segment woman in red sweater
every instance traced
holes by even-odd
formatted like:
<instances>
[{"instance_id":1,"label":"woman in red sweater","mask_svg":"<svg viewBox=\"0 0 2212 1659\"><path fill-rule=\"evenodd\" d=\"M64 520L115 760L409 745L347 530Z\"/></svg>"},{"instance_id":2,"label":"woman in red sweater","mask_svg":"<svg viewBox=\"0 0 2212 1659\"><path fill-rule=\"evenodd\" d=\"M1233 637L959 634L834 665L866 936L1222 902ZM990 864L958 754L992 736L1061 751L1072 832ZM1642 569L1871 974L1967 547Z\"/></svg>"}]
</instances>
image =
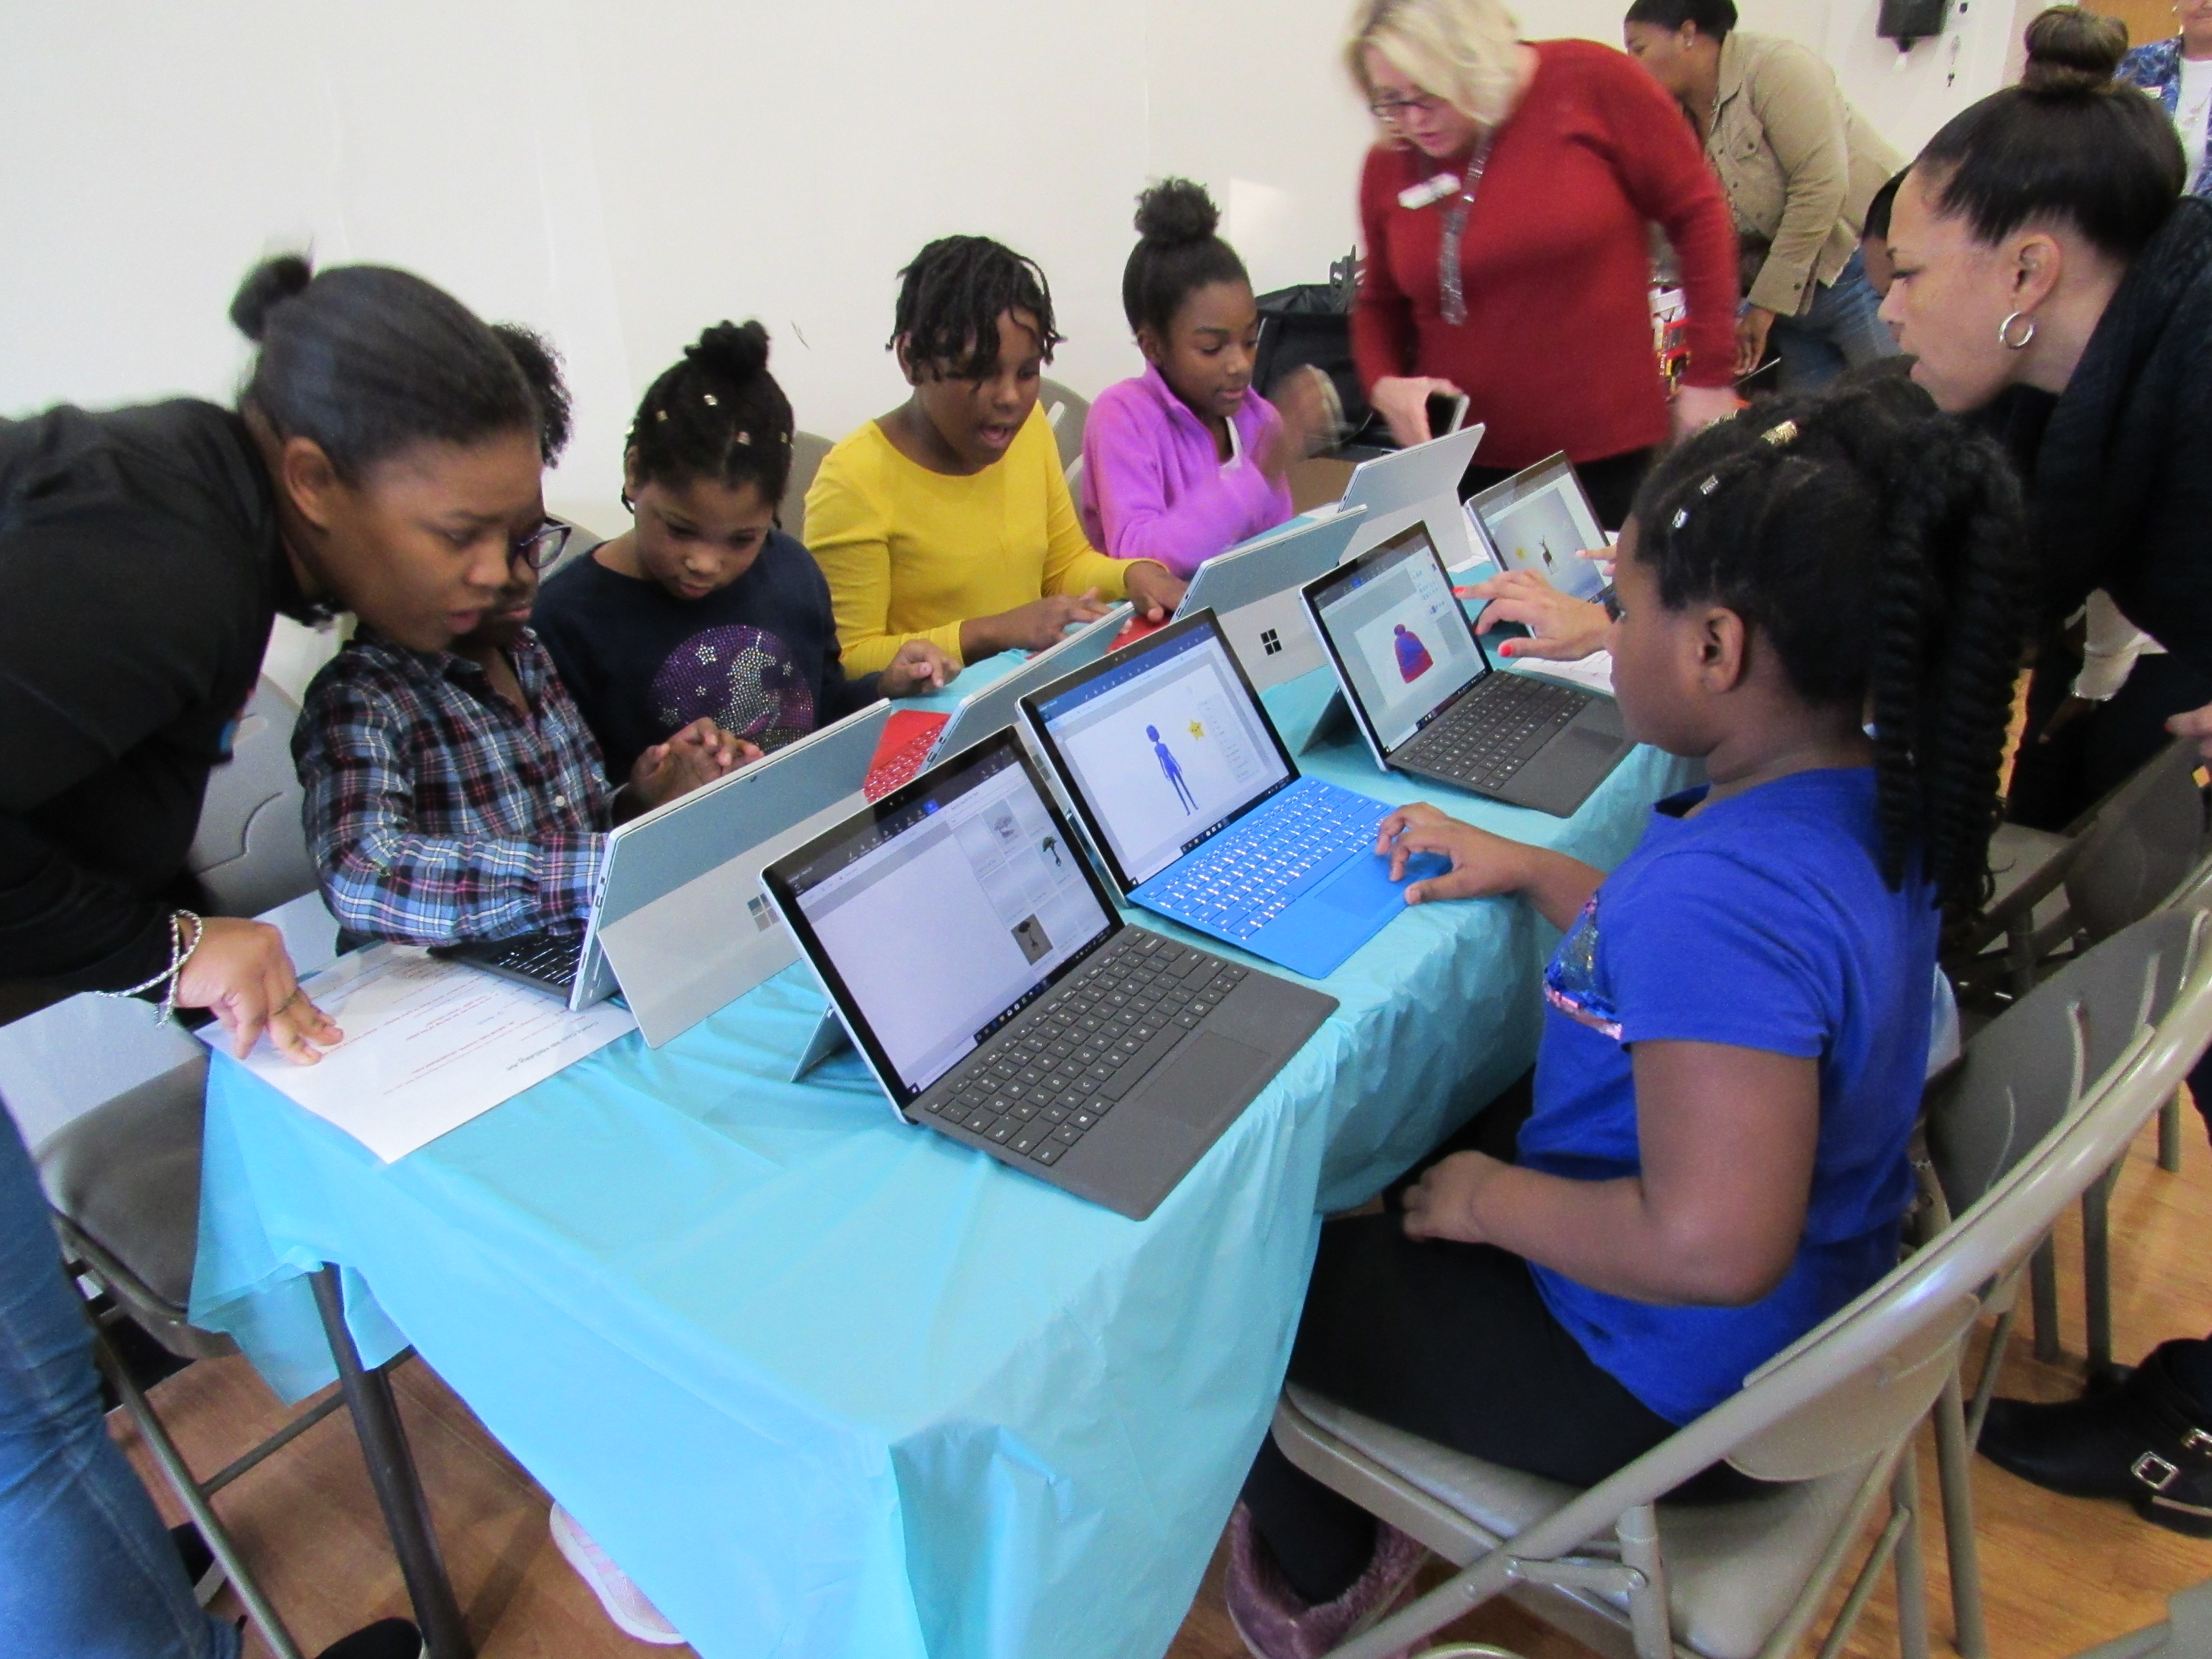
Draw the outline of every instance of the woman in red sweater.
<instances>
[{"instance_id":1,"label":"woman in red sweater","mask_svg":"<svg viewBox=\"0 0 2212 1659\"><path fill-rule=\"evenodd\" d=\"M1690 361L1672 407L1671 432L1679 436L1730 413L1737 287L1735 240L1727 204L1682 113L1624 53L1581 40L1524 43L1500 0L1360 0L1346 55L1384 137L1368 155L1360 190L1365 261L1352 324L1355 357L1371 402L1402 445L1430 438L1425 402L1431 392L1465 393L1488 431L1463 489L1474 489L1563 449L1576 464L1605 524L1618 528L1652 450L1670 435L1669 408L1658 374L1649 307L1650 222L1660 224L1677 252L1687 298Z\"/></svg>"}]
</instances>

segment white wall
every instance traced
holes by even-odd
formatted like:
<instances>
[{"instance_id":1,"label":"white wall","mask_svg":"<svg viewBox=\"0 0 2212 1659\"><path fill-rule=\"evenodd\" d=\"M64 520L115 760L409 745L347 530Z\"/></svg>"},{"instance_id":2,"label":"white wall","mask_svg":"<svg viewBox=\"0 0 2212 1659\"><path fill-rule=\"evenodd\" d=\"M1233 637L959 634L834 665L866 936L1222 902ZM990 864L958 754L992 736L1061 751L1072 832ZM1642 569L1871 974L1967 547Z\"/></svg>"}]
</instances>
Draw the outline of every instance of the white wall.
<instances>
[{"instance_id":1,"label":"white wall","mask_svg":"<svg viewBox=\"0 0 2212 1659\"><path fill-rule=\"evenodd\" d=\"M553 507L611 529L623 431L641 388L708 321L759 315L803 425L833 436L896 403L902 390L883 347L896 269L931 234L987 231L1037 257L1053 279L1068 339L1054 373L1087 392L1133 370L1116 295L1133 194L1148 177L1185 172L1214 188L1261 289L1315 278L1353 241L1352 191L1368 125L1336 66L1346 0L971 0L952 6L896 0L215 0L179 8L91 2L0 11L0 411L21 411L64 398L97 404L181 391L227 398L245 356L222 316L236 278L263 251L309 244L324 262L371 258L416 268L485 313L542 327L566 353L580 416L576 444L548 488ZM2002 75L2014 0L1959 0L1954 34L1900 55L1872 35L1877 0L1745 0L1746 26L1788 32L1828 53L1851 97L1905 149ZM1520 0L1528 33L1617 39L1624 0Z\"/></svg>"}]
</instances>

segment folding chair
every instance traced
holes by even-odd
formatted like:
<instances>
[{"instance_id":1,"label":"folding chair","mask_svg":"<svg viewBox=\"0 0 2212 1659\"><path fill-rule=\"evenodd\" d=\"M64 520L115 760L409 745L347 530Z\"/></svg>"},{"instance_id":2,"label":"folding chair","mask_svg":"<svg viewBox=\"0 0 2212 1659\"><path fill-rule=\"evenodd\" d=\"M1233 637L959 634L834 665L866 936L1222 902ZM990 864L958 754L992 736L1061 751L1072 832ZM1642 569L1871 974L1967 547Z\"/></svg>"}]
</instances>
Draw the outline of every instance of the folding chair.
<instances>
[{"instance_id":1,"label":"folding chair","mask_svg":"<svg viewBox=\"0 0 2212 1659\"><path fill-rule=\"evenodd\" d=\"M1910 1438L1954 1370L1989 1283L2013 1275L2057 1217L2108 1168L2212 1036L2212 968L2197 962L2166 1021L2136 1040L2081 1107L1937 1236L1863 1296L1751 1376L1740 1392L1605 1481L1580 1493L1440 1448L1291 1388L1279 1402L1273 1432L1291 1462L1457 1564L1456 1576L1337 1650L1332 1659L1380 1659L1497 1595L1508 1593L1601 1651L1642 1659L1778 1659L1792 1650L1846 1564L1862 1523L1887 1489L1892 1508L1821 1650L1838 1652L1887 1563L1897 1566L1900 1648L1914 1659L1928 1650ZM1672 1504L1665 1496L1692 1474L1723 1458L1747 1474L1791 1484L1732 1507Z\"/></svg>"},{"instance_id":2,"label":"folding chair","mask_svg":"<svg viewBox=\"0 0 2212 1659\"><path fill-rule=\"evenodd\" d=\"M299 1659L298 1650L210 1503L216 1493L339 1407L349 1406L422 1625L439 1659L465 1659L469 1650L391 1396L388 1373L413 1355L410 1348L375 1370L363 1369L345 1325L337 1270L327 1267L316 1277L315 1293L340 1373L341 1390L205 1480L195 1476L108 1336L126 1318L185 1361L236 1353L230 1338L190 1323L190 1289L197 1249L204 1105L209 1058L204 1043L173 1028L149 1031L143 1006L81 996L45 1010L10 1030L0 1062L43 1070L59 1050L136 1052L142 1077L117 1092L25 1123L73 1283L98 1287L87 1304L95 1329L95 1357L168 1481L278 1659ZM289 750L297 707L264 679L240 724L230 763L214 771L189 863L209 891L216 915L256 915L315 892L316 882L301 831L301 793ZM0 1094L41 1098L46 1079L0 1075ZM304 907L322 917L325 962L336 930L317 900Z\"/></svg>"},{"instance_id":3,"label":"folding chair","mask_svg":"<svg viewBox=\"0 0 2212 1659\"><path fill-rule=\"evenodd\" d=\"M2204 815L2194 744L2179 740L2171 743L2061 835L2002 824L1990 848L1996 893L1978 919L1946 953L1945 964L1965 1002L1986 1005L2026 995L2048 970L2057 954L2073 955L2139 919L2167 900L2203 853Z\"/></svg>"},{"instance_id":4,"label":"folding chair","mask_svg":"<svg viewBox=\"0 0 2212 1659\"><path fill-rule=\"evenodd\" d=\"M1960 1066L1930 1097L1924 1127L1932 1185L1927 1214L1936 1236L2064 1122L2143 1030L2166 1018L2189 969L2203 954L2205 919L2194 913L2170 909L2136 923L2068 964L1969 1040ZM1970 1464L2016 1314L2017 1275L1986 1286L1984 1309L1998 1316L1970 1407L1955 1377L1947 1382L1934 1416L1959 1648L1972 1659L1987 1651L1972 1512ZM2110 1352L2109 1255L2105 1202L2113 1177L2110 1170L2084 1193L2084 1251L2093 1352ZM2032 1253L2030 1274L2039 1328L2056 1330L2056 1279L2047 1240Z\"/></svg>"},{"instance_id":5,"label":"folding chair","mask_svg":"<svg viewBox=\"0 0 2212 1659\"><path fill-rule=\"evenodd\" d=\"M805 543L805 505L806 495L833 444L830 440L812 433L799 431L793 434L791 472L776 516L779 527L799 541Z\"/></svg>"},{"instance_id":6,"label":"folding chair","mask_svg":"<svg viewBox=\"0 0 2212 1659\"><path fill-rule=\"evenodd\" d=\"M1091 402L1060 382L1048 378L1041 380L1038 397L1052 429L1071 491L1079 485L1084 434Z\"/></svg>"}]
</instances>

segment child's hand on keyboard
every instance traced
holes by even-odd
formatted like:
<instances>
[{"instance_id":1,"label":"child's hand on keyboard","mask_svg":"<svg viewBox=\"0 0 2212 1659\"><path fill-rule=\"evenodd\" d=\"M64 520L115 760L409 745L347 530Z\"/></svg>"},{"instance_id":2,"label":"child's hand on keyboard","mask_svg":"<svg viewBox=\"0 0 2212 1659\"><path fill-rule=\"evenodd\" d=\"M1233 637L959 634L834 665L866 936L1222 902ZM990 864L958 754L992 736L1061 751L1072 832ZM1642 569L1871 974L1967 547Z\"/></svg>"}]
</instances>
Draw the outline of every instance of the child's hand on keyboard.
<instances>
[{"instance_id":1,"label":"child's hand on keyboard","mask_svg":"<svg viewBox=\"0 0 2212 1659\"><path fill-rule=\"evenodd\" d=\"M1393 811L1378 826L1376 852L1389 857L1391 879L1403 880L1410 859L1423 853L1441 855L1450 861L1449 872L1408 884L1404 895L1408 905L1445 899L1470 899L1518 891L1528 884L1524 861L1528 848L1457 820L1422 802Z\"/></svg>"},{"instance_id":2,"label":"child's hand on keyboard","mask_svg":"<svg viewBox=\"0 0 2212 1659\"><path fill-rule=\"evenodd\" d=\"M952 657L933 641L920 638L905 641L891 661L881 672L878 688L884 697L894 699L940 690L961 672L960 665Z\"/></svg>"}]
</instances>

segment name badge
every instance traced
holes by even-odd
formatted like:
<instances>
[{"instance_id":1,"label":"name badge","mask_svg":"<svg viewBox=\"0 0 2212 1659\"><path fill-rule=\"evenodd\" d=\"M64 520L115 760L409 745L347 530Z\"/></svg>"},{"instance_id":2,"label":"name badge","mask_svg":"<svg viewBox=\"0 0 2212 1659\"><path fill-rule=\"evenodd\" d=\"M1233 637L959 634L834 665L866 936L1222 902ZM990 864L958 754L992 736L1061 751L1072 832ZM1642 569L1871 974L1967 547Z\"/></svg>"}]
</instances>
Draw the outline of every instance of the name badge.
<instances>
[{"instance_id":1,"label":"name badge","mask_svg":"<svg viewBox=\"0 0 2212 1659\"><path fill-rule=\"evenodd\" d=\"M1424 182L1408 187L1398 194L1398 199L1401 206L1410 210L1419 210L1455 194L1461 188L1461 180L1451 173L1440 173Z\"/></svg>"}]
</instances>

